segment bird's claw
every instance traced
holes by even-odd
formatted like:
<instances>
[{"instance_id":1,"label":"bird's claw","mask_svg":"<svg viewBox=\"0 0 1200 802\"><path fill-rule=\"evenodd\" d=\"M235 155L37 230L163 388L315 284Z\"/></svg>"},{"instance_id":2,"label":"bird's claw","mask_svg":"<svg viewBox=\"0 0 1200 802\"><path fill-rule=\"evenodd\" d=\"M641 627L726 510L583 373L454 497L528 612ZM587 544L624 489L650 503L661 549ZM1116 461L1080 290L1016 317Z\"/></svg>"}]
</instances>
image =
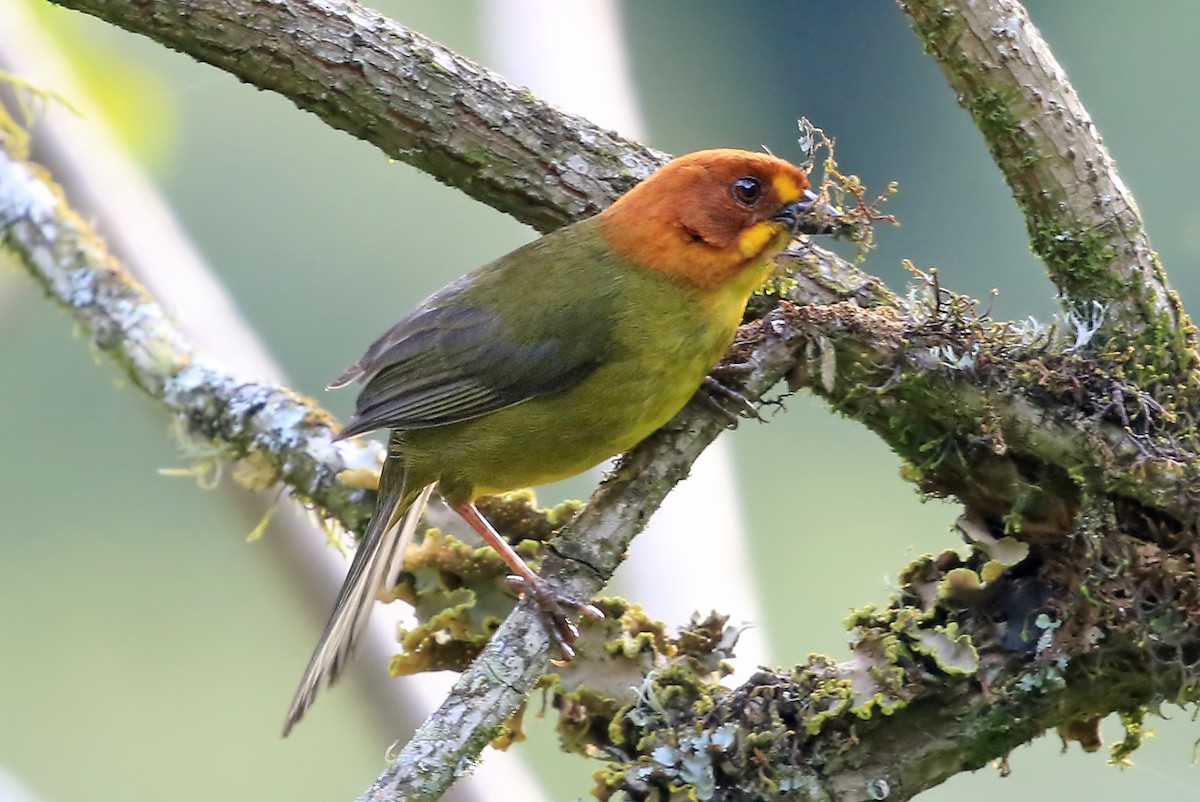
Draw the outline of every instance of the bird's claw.
<instances>
[{"instance_id":1,"label":"bird's claw","mask_svg":"<svg viewBox=\"0 0 1200 802\"><path fill-rule=\"evenodd\" d=\"M531 597L536 603L545 628L562 655L561 660L551 660L555 665L565 666L575 658L574 644L579 637L579 629L568 617L565 608L571 608L588 618L601 621L605 614L592 603L572 596L557 589L549 582L535 575L532 579L518 575L512 575L507 578L508 584L517 592Z\"/></svg>"},{"instance_id":2,"label":"bird's claw","mask_svg":"<svg viewBox=\"0 0 1200 802\"><path fill-rule=\"evenodd\" d=\"M763 419L756 406L742 394L711 375L705 377L700 389L700 396L715 410L727 417L730 424L736 426L740 416L748 417L762 422Z\"/></svg>"}]
</instances>

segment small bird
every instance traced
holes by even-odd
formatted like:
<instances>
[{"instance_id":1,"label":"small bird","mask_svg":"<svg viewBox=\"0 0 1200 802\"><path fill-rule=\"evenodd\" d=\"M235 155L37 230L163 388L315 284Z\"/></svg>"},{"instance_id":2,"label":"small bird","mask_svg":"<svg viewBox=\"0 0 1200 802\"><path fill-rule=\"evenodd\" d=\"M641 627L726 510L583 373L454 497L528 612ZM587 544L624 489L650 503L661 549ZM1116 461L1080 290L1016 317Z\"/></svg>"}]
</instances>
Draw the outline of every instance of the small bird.
<instances>
[{"instance_id":1,"label":"small bird","mask_svg":"<svg viewBox=\"0 0 1200 802\"><path fill-rule=\"evenodd\" d=\"M435 293L373 343L330 387L366 380L341 438L385 428L391 430L375 507L328 622L286 715L285 737L310 706L323 680L334 683L349 659L378 593L394 584L423 509L435 484L444 500L505 560L521 590L537 600L550 631L568 660L577 631L563 611L564 605L598 617L596 608L564 597L525 563L472 504L477 497L568 478L634 446L673 417L696 392L731 343L750 296L770 272L774 258L816 210L805 173L775 156L729 149L699 151L670 161L598 215L552 232L480 268Z\"/></svg>"}]
</instances>

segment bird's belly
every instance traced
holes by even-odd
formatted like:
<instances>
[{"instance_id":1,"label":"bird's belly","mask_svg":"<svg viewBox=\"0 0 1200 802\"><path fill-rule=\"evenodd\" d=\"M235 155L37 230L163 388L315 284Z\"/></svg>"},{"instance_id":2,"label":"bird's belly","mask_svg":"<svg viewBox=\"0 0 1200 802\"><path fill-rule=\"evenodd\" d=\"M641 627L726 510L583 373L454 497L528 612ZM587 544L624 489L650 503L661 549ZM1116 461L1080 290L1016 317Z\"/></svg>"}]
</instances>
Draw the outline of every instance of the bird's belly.
<instances>
[{"instance_id":1,"label":"bird's belly","mask_svg":"<svg viewBox=\"0 0 1200 802\"><path fill-rule=\"evenodd\" d=\"M717 357L709 353L719 348L704 348L649 366L639 359L603 366L576 387L560 394L532 399L479 418L441 427L404 433L404 455L417 479L441 480L443 492L456 496L483 495L551 482L577 475L612 456L624 452L663 425L689 401Z\"/></svg>"}]
</instances>

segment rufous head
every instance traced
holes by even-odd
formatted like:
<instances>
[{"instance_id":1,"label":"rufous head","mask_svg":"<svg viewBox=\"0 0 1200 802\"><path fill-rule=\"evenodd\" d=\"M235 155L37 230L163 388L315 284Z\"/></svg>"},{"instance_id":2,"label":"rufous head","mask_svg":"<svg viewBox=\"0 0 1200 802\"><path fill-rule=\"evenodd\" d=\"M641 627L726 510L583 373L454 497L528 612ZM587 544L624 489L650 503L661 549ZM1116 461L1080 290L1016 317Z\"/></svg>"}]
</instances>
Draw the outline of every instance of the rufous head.
<instances>
[{"instance_id":1,"label":"rufous head","mask_svg":"<svg viewBox=\"0 0 1200 802\"><path fill-rule=\"evenodd\" d=\"M810 198L808 178L798 167L771 155L732 149L702 150L674 159L629 191L601 214L600 227L611 248L619 255L650 269L662 271L702 290L715 289L752 267L760 267L787 244Z\"/></svg>"}]
</instances>

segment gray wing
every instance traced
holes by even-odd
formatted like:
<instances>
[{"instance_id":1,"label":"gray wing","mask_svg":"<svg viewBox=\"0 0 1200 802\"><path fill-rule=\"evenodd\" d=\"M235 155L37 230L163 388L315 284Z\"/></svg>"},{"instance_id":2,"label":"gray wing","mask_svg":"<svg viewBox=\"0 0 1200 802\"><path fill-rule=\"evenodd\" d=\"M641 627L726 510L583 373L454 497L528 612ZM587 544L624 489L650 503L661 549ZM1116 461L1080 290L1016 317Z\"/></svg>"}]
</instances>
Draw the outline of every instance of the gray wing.
<instances>
[{"instance_id":1,"label":"gray wing","mask_svg":"<svg viewBox=\"0 0 1200 802\"><path fill-rule=\"evenodd\" d=\"M432 427L475 418L534 397L566 391L590 375L604 359L611 342L612 316L598 313L606 303L584 293L572 299L537 297L543 294L533 289L520 302L528 305L522 318L533 318L517 332L500 324L501 314L470 302L472 283L467 278L439 292L377 340L359 362L330 386L335 388L364 377L368 380L357 400L356 413L342 433L342 438L380 428L407 430Z\"/></svg>"}]
</instances>

